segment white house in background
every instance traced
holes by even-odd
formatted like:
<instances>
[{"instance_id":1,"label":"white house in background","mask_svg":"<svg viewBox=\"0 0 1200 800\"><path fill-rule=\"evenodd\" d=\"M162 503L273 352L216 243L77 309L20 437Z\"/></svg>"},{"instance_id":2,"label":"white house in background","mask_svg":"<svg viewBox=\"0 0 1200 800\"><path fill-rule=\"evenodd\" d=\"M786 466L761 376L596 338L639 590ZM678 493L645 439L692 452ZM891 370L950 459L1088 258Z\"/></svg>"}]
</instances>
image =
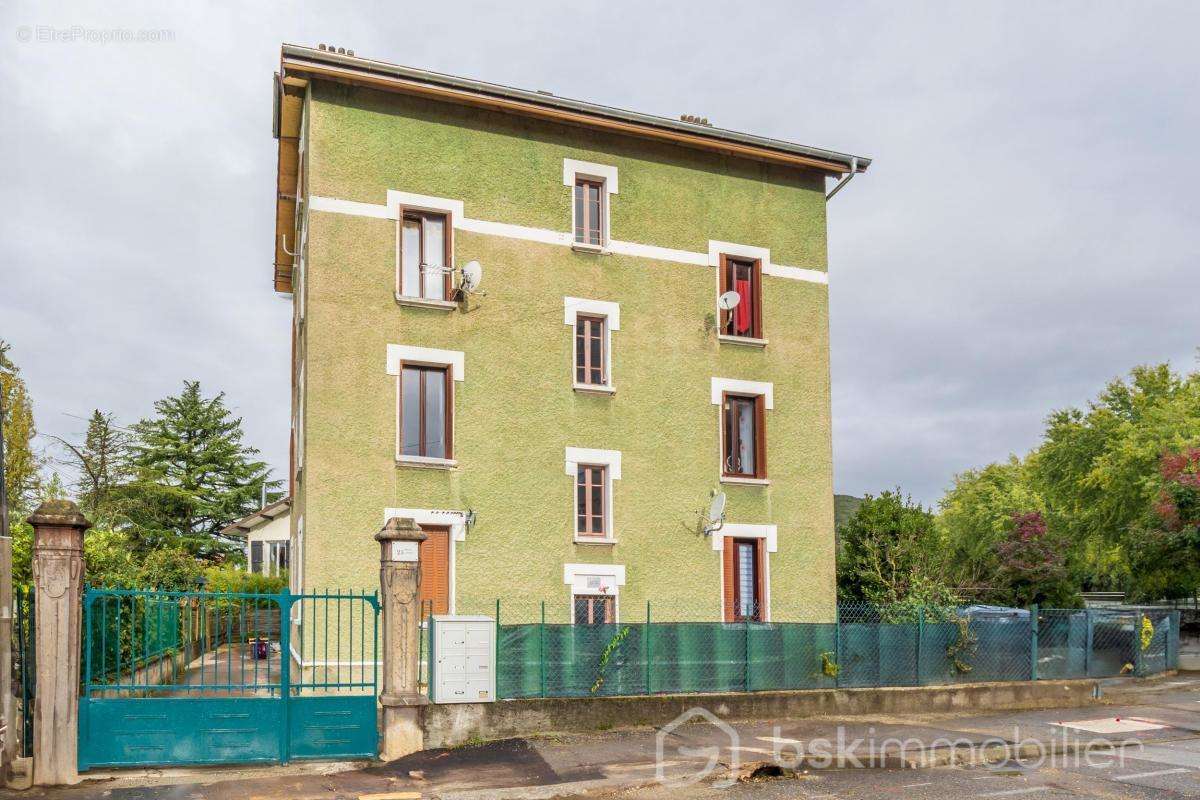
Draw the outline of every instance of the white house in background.
<instances>
[{"instance_id":1,"label":"white house in background","mask_svg":"<svg viewBox=\"0 0 1200 800\"><path fill-rule=\"evenodd\" d=\"M291 498L283 498L230 524L221 531L222 535L246 539L245 555L248 570L257 574L276 575L288 569L290 558L290 524Z\"/></svg>"}]
</instances>

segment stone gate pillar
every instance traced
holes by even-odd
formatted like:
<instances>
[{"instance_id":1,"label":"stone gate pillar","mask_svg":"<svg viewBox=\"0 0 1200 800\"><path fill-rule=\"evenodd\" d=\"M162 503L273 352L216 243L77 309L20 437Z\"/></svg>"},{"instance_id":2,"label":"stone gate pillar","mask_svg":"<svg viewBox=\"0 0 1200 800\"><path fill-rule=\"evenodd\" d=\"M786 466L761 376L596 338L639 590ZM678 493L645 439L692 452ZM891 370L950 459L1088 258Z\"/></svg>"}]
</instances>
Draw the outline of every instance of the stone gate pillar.
<instances>
[{"instance_id":1,"label":"stone gate pillar","mask_svg":"<svg viewBox=\"0 0 1200 800\"><path fill-rule=\"evenodd\" d=\"M78 724L82 607L84 568L82 554L84 533L91 525L73 502L66 500L47 500L28 519L34 530L32 573L35 593L36 687L33 718L33 784L44 786L78 783Z\"/></svg>"},{"instance_id":2,"label":"stone gate pillar","mask_svg":"<svg viewBox=\"0 0 1200 800\"><path fill-rule=\"evenodd\" d=\"M381 563L380 574L383 617L382 658L383 685L380 700L383 710L383 733L380 745L380 757L387 762L424 748L419 708L429 702L418 690L419 664L420 610L417 597L420 583L419 544L427 538L413 519L391 518L374 538L381 544Z\"/></svg>"}]
</instances>

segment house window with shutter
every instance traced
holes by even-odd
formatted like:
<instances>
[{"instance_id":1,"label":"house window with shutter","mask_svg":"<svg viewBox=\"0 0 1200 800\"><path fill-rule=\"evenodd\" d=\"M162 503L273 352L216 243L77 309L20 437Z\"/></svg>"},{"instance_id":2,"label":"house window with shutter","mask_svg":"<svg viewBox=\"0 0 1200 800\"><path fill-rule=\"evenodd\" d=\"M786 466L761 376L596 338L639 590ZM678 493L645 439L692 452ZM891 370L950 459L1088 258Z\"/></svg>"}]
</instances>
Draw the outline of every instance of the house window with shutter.
<instances>
[{"instance_id":1,"label":"house window with shutter","mask_svg":"<svg viewBox=\"0 0 1200 800\"><path fill-rule=\"evenodd\" d=\"M250 544L250 572L257 574L262 574L263 570L263 541L252 541Z\"/></svg>"},{"instance_id":2,"label":"house window with shutter","mask_svg":"<svg viewBox=\"0 0 1200 800\"><path fill-rule=\"evenodd\" d=\"M725 538L723 547L724 617L726 622L761 621L766 620L765 589L765 549L763 539Z\"/></svg>"},{"instance_id":3,"label":"house window with shutter","mask_svg":"<svg viewBox=\"0 0 1200 800\"><path fill-rule=\"evenodd\" d=\"M721 311L721 333L727 336L755 339L763 339L761 299L762 295L761 286L762 280L761 261L722 256L720 270L720 293L735 292L740 300L733 309L728 311Z\"/></svg>"}]
</instances>

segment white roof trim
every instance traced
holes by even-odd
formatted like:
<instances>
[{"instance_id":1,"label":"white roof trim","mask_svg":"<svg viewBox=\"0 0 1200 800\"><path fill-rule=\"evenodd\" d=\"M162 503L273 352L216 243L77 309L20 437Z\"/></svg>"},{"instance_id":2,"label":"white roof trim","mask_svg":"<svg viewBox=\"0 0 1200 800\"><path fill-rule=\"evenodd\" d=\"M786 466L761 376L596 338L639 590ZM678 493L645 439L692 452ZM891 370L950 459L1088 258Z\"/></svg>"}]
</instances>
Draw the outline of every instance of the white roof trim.
<instances>
[{"instance_id":1,"label":"white roof trim","mask_svg":"<svg viewBox=\"0 0 1200 800\"><path fill-rule=\"evenodd\" d=\"M568 563L564 566L564 584L574 584L576 577L587 576L595 576L611 578L615 586L621 586L625 584L625 566L614 564L592 564Z\"/></svg>"},{"instance_id":2,"label":"white roof trim","mask_svg":"<svg viewBox=\"0 0 1200 800\"><path fill-rule=\"evenodd\" d=\"M720 405L722 401L722 394L728 392L737 394L758 395L765 397L765 409L773 409L773 384L769 382L762 382L713 377L711 377L711 402L715 405Z\"/></svg>"}]
</instances>

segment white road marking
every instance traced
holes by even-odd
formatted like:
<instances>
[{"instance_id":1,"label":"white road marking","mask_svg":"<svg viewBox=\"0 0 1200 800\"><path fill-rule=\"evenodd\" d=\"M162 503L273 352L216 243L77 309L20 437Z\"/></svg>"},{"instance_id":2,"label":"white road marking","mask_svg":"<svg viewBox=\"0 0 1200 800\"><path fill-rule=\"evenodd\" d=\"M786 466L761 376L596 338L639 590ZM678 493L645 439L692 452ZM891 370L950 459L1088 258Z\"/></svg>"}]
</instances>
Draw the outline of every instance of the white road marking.
<instances>
[{"instance_id":1,"label":"white road marking","mask_svg":"<svg viewBox=\"0 0 1200 800\"><path fill-rule=\"evenodd\" d=\"M1054 723L1055 725L1066 728L1104 734L1109 733L1134 732L1151 730L1164 729L1166 725L1153 720L1110 717L1106 718Z\"/></svg>"},{"instance_id":2,"label":"white road marking","mask_svg":"<svg viewBox=\"0 0 1200 800\"><path fill-rule=\"evenodd\" d=\"M929 786L933 785L933 782L925 782L923 783L918 783L906 785L902 786L902 788L916 788Z\"/></svg>"},{"instance_id":3,"label":"white road marking","mask_svg":"<svg viewBox=\"0 0 1200 800\"><path fill-rule=\"evenodd\" d=\"M757 740L781 744L788 744L797 745L804 744L802 740L792 738L771 736L758 736Z\"/></svg>"},{"instance_id":4,"label":"white road marking","mask_svg":"<svg viewBox=\"0 0 1200 800\"><path fill-rule=\"evenodd\" d=\"M1128 781L1174 774L1186 773L1191 771L1188 768L1177 768L1120 776L1116 776L1114 780L1123 781Z\"/></svg>"},{"instance_id":5,"label":"white road marking","mask_svg":"<svg viewBox=\"0 0 1200 800\"><path fill-rule=\"evenodd\" d=\"M1023 795L1040 792L1048 790L1048 787L1043 786L1033 787L1007 790L979 795L982 797L997 797Z\"/></svg>"}]
</instances>

